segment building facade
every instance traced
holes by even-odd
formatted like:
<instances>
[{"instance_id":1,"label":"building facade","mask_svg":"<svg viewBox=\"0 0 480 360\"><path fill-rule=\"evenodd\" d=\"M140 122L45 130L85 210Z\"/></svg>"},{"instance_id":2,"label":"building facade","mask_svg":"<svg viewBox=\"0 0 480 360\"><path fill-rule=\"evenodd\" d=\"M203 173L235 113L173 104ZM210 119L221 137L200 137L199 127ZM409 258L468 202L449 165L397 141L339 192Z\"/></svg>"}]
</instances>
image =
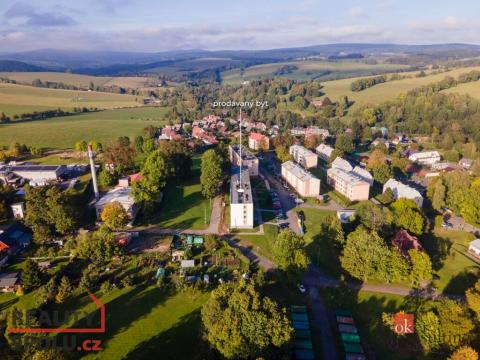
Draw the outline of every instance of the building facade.
<instances>
[{"instance_id":1,"label":"building facade","mask_svg":"<svg viewBox=\"0 0 480 360\"><path fill-rule=\"evenodd\" d=\"M331 157L334 150L334 148L328 145L324 144L320 144L316 149L316 152L321 159L327 162L330 160L330 156Z\"/></svg>"},{"instance_id":2,"label":"building facade","mask_svg":"<svg viewBox=\"0 0 480 360\"><path fill-rule=\"evenodd\" d=\"M289 185L302 197L317 197L320 193L320 180L314 176L309 172L301 166L297 164L292 161L288 161L283 163L281 167L281 172L282 178L286 180Z\"/></svg>"},{"instance_id":3,"label":"building facade","mask_svg":"<svg viewBox=\"0 0 480 360\"><path fill-rule=\"evenodd\" d=\"M301 165L305 168L312 168L317 167L318 161L318 156L313 152L300 145L292 145L289 150L290 156L291 154L296 162Z\"/></svg>"},{"instance_id":4,"label":"building facade","mask_svg":"<svg viewBox=\"0 0 480 360\"><path fill-rule=\"evenodd\" d=\"M369 194L370 184L362 179L360 176L352 172L348 172L340 168L333 167L327 170L327 183L332 187L338 192L349 199L351 201L361 201L369 199Z\"/></svg>"},{"instance_id":5,"label":"building facade","mask_svg":"<svg viewBox=\"0 0 480 360\"><path fill-rule=\"evenodd\" d=\"M418 163L422 165L432 165L436 163L440 162L441 158L440 154L436 151L427 151L425 152L418 152L413 154L408 157L410 161Z\"/></svg>"},{"instance_id":6,"label":"building facade","mask_svg":"<svg viewBox=\"0 0 480 360\"><path fill-rule=\"evenodd\" d=\"M249 170L245 169L240 170L237 166L233 171L230 184L230 228L235 229L252 229L254 226L254 207L251 188ZM240 175L240 171L242 171L241 177Z\"/></svg>"},{"instance_id":7,"label":"building facade","mask_svg":"<svg viewBox=\"0 0 480 360\"><path fill-rule=\"evenodd\" d=\"M248 145L250 149L257 150L268 150L270 146L269 139L268 137L259 133L255 133L254 132L250 133L249 138Z\"/></svg>"}]
</instances>

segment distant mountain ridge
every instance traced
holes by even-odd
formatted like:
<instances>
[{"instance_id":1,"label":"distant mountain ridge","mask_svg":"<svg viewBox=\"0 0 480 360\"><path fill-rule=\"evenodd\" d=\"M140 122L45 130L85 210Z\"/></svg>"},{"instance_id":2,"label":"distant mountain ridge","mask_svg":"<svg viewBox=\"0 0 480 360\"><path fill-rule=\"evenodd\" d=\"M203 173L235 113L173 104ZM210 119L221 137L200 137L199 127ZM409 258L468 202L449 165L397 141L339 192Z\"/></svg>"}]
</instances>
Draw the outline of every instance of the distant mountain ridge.
<instances>
[{"instance_id":1,"label":"distant mountain ridge","mask_svg":"<svg viewBox=\"0 0 480 360\"><path fill-rule=\"evenodd\" d=\"M35 72L48 71L44 68L41 68L41 67L30 64L24 62L12 60L0 60L0 72Z\"/></svg>"},{"instance_id":2,"label":"distant mountain ridge","mask_svg":"<svg viewBox=\"0 0 480 360\"><path fill-rule=\"evenodd\" d=\"M480 57L480 45L461 44L402 45L398 44L339 43L313 46L262 50L203 50L199 49L157 52L156 53L138 52L65 50L47 49L7 54L0 54L0 59L4 62L4 71L68 71L85 74L96 75L116 75L145 73L155 68L158 73L163 68L175 66L186 71L220 71L230 68L246 67L257 64L297 60L297 59L314 58L336 59L347 58L349 54L358 54L357 57L386 56L402 61L402 57L411 57L423 62L427 62L433 59L448 60L455 60L473 57ZM222 60L221 65L212 60L210 65L196 70L189 62L198 60L216 58ZM16 70L5 70L9 67ZM27 70L30 65L32 70Z\"/></svg>"}]
</instances>

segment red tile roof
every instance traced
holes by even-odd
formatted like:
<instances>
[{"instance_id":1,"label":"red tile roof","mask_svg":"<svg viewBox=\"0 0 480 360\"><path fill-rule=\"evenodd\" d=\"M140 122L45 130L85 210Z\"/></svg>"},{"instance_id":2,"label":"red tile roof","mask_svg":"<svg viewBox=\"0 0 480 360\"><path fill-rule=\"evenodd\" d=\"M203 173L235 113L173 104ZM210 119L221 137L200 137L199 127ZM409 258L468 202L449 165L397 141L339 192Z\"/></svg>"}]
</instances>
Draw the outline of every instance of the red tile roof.
<instances>
[{"instance_id":1,"label":"red tile roof","mask_svg":"<svg viewBox=\"0 0 480 360\"><path fill-rule=\"evenodd\" d=\"M251 133L250 133L249 137L254 140L256 141L260 141L265 138L265 136L261 134L253 132Z\"/></svg>"},{"instance_id":2,"label":"red tile roof","mask_svg":"<svg viewBox=\"0 0 480 360\"><path fill-rule=\"evenodd\" d=\"M404 256L408 256L408 251L412 249L423 251L423 248L416 237L411 235L405 230L398 230L392 242L399 250Z\"/></svg>"}]
</instances>

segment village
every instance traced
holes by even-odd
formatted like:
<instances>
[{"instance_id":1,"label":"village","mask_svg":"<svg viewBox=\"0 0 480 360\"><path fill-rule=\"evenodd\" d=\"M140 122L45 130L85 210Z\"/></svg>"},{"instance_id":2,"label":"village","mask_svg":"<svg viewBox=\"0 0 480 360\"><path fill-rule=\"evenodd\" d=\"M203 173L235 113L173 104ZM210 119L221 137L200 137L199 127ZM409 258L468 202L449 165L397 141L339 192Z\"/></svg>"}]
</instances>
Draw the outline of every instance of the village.
<instances>
[{"instance_id":1,"label":"village","mask_svg":"<svg viewBox=\"0 0 480 360\"><path fill-rule=\"evenodd\" d=\"M72 235L92 239L106 226L111 233L113 244L121 251L119 267L139 255L155 256L146 260L156 284L173 283L206 288L256 276L259 270L267 272L274 270L277 255L271 251L280 233L303 237L314 243L329 221L337 222L342 239L348 232L354 234L359 223L388 236L389 247L402 256L407 266L415 266L410 257L426 251L420 238L431 229L435 231L470 234L471 240L466 244L462 237L462 255L471 264L480 264L480 230L475 223L469 222L443 205L432 204L431 182L452 172L471 176L476 165L472 159L462 158L456 162L443 160L440 152L425 145L429 140L391 133L385 128L370 128L375 140L354 146L351 137L352 129L346 128L343 135L333 136L329 130L316 126L294 127L283 133L278 126L267 127L265 123L240 116L231 119L211 114L202 119L188 123L169 125L153 131L152 141L157 148L181 145L180 151L194 171L186 183L199 191L207 186L203 177L218 179L209 195L202 190L203 198L193 203L186 192L187 187L167 181L155 196L153 211L148 212L135 195L148 174L142 166L134 173L89 147L84 158L90 162L67 165L41 165L32 160L15 159L0 165L0 184L12 189L10 209L13 218L0 232L0 288L1 292L21 294L31 286L16 269L19 262L34 260L36 268L45 273L57 272L57 265L76 257L84 250L72 248ZM63 232L55 231L41 243L49 249L40 253L32 238L32 223L28 214L34 207L31 189L58 188L61 193L80 193L83 200L82 211L91 214L84 227ZM329 272L330 265L319 257L304 273L296 272L295 281L285 284L299 301L290 304L299 336L309 320L306 310L307 291L338 286L338 270ZM337 319L346 354L361 360L368 350L362 347L350 310L338 310ZM416 285L437 297L442 288L449 279L441 278L430 271L415 280ZM296 351L298 358L314 358L308 335ZM399 295L409 293L409 288L390 287L387 282L378 292ZM312 250L311 258L315 259L317 251L326 251L325 256L338 256L334 245L319 244L321 250ZM212 156L220 174L205 168L207 154ZM129 280L114 279L107 286L121 286ZM352 275L352 281L361 277L346 265L343 270ZM107 185L101 179L115 174L116 180ZM403 287L405 276L395 281ZM314 106L324 106L322 101Z\"/></svg>"}]
</instances>

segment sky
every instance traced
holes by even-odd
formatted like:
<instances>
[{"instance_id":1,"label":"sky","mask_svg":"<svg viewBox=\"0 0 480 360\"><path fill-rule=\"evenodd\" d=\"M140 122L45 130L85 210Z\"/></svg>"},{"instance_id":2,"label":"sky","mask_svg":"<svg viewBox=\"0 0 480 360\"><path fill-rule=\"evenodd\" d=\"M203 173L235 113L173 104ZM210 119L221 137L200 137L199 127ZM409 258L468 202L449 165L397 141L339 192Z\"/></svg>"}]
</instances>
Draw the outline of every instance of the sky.
<instances>
[{"instance_id":1,"label":"sky","mask_svg":"<svg viewBox=\"0 0 480 360\"><path fill-rule=\"evenodd\" d=\"M0 53L6 53L51 48L60 49L153 52L173 50L200 49L218 50L225 49L263 49L293 47L333 43L389 43L408 44L465 43L480 44L480 1L476 0L338 0L334 1L314 0L243 0L239 1L211 0L33 0L28 1L0 0Z\"/></svg>"}]
</instances>

